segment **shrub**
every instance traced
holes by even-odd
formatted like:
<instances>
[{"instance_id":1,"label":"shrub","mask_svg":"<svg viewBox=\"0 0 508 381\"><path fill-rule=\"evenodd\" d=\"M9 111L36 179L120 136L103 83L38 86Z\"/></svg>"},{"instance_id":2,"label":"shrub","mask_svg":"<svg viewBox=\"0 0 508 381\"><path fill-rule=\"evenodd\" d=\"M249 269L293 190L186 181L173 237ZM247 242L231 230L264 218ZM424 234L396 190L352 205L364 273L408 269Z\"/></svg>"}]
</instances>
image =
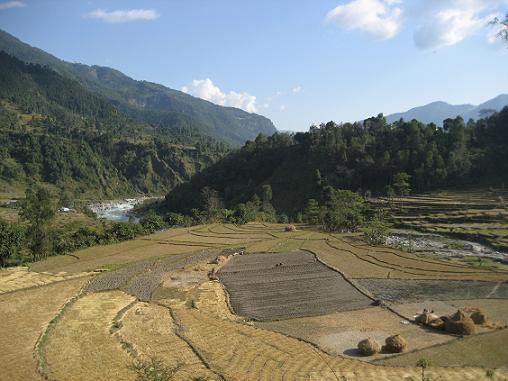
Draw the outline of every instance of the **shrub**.
<instances>
[{"instance_id":1,"label":"shrub","mask_svg":"<svg viewBox=\"0 0 508 381\"><path fill-rule=\"evenodd\" d=\"M156 358L151 358L147 361L138 361L134 363L132 367L136 374L136 381L168 381L173 378L174 375L179 367L178 365L174 368L171 369L166 367L162 364L162 361Z\"/></svg>"},{"instance_id":2,"label":"shrub","mask_svg":"<svg viewBox=\"0 0 508 381\"><path fill-rule=\"evenodd\" d=\"M126 240L133 239L143 234L143 227L139 224L128 222L117 222L112 225L112 227L107 231L106 236L111 240L122 241Z\"/></svg>"},{"instance_id":3,"label":"shrub","mask_svg":"<svg viewBox=\"0 0 508 381\"><path fill-rule=\"evenodd\" d=\"M390 232L391 225L387 222L383 215L379 213L375 217L371 219L363 230L366 239L369 244L373 246L380 245L384 244L388 235Z\"/></svg>"},{"instance_id":4,"label":"shrub","mask_svg":"<svg viewBox=\"0 0 508 381\"><path fill-rule=\"evenodd\" d=\"M153 233L164 228L166 225L162 217L158 215L153 212L149 212L140 222L140 223L145 231L145 232L149 233Z\"/></svg>"}]
</instances>

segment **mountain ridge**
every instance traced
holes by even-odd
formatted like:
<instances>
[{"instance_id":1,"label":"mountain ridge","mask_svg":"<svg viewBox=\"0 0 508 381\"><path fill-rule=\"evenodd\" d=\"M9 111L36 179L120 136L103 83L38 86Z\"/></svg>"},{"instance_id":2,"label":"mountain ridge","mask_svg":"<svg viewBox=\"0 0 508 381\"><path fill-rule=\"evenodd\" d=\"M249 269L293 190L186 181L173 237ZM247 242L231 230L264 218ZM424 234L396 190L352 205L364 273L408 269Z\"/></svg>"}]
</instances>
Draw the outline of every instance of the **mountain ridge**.
<instances>
[{"instance_id":1,"label":"mountain ridge","mask_svg":"<svg viewBox=\"0 0 508 381\"><path fill-rule=\"evenodd\" d=\"M455 105L442 101L436 101L420 106L414 107L406 111L390 114L386 116L387 122L392 123L397 121L402 118L407 121L414 119L424 123L433 123L441 127L445 119L461 116L466 122L470 119L479 120L484 112L500 111L504 107L508 105L508 94L501 94L478 105L466 104Z\"/></svg>"},{"instance_id":2,"label":"mountain ridge","mask_svg":"<svg viewBox=\"0 0 508 381\"><path fill-rule=\"evenodd\" d=\"M252 140L260 133L271 135L277 131L272 122L264 116L247 112L237 108L221 106L154 82L133 79L116 69L98 65L89 65L64 61L39 48L30 46L19 39L0 29L0 49L13 56L25 62L37 64L51 68L63 76L77 81L86 88L107 98L125 114L139 121L151 124L163 128L171 128L171 119L177 116L186 119L188 123L205 135L230 144L239 145L248 140Z\"/></svg>"}]
</instances>

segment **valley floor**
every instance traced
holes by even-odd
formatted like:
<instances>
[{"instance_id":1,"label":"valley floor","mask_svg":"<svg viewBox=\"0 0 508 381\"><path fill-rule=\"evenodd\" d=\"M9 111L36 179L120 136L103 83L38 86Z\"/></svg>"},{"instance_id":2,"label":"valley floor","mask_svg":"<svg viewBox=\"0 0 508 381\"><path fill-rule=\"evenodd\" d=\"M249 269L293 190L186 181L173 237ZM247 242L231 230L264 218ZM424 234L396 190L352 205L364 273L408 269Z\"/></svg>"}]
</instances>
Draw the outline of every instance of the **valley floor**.
<instances>
[{"instance_id":1,"label":"valley floor","mask_svg":"<svg viewBox=\"0 0 508 381\"><path fill-rule=\"evenodd\" d=\"M419 256L392 248L367 246L358 235L327 234L302 226L295 232L284 232L284 225L252 223L241 226L215 224L170 230L119 244L89 248L66 256L52 257L26 268L16 268L0 271L0 337L9 343L0 353L3 369L0 379L4 380L135 380L135 364L156 357L175 380L312 380L419 380L422 374L414 363L423 356L434 363L425 374L431 380L508 380L508 352L505 345L508 310L508 267L484 268ZM410 322L424 308L434 309L437 314L447 314L462 309L481 308L490 320L477 327L478 334L463 338L427 329ZM408 340L409 347L406 353L395 355L383 352L369 357L360 357L356 350L357 342L369 336L380 341L393 334L400 334ZM375 299L383 299L387 305L372 306ZM312 303L312 297L320 298L321 303ZM316 280L322 276L327 280L320 283Z\"/></svg>"}]
</instances>

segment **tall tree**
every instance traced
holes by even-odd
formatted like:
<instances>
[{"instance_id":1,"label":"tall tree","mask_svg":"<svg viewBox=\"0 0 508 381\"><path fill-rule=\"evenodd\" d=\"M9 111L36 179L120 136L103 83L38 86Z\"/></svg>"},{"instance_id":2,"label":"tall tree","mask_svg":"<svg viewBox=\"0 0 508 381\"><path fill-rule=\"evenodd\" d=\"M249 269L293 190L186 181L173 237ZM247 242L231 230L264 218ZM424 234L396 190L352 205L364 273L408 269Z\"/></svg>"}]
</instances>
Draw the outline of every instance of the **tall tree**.
<instances>
[{"instance_id":1,"label":"tall tree","mask_svg":"<svg viewBox=\"0 0 508 381\"><path fill-rule=\"evenodd\" d=\"M27 237L29 241L29 248L32 254L34 260L38 260L47 256L50 248L50 244L49 231L51 223L55 215L55 208L49 189L36 185L29 187L26 191L26 195L21 204L21 210L20 215L22 219L28 222L28 228Z\"/></svg>"},{"instance_id":2,"label":"tall tree","mask_svg":"<svg viewBox=\"0 0 508 381\"><path fill-rule=\"evenodd\" d=\"M4 267L6 264L8 259L17 254L21 246L24 236L24 232L22 228L17 224L6 221L0 219L0 267Z\"/></svg>"}]
</instances>

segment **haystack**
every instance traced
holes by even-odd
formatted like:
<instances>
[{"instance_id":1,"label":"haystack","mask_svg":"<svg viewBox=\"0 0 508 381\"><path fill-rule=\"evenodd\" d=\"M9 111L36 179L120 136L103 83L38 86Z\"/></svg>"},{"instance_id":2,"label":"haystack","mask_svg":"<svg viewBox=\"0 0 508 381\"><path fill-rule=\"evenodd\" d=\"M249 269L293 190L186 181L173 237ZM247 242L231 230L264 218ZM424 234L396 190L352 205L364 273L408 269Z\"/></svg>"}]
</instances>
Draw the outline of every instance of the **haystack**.
<instances>
[{"instance_id":1,"label":"haystack","mask_svg":"<svg viewBox=\"0 0 508 381\"><path fill-rule=\"evenodd\" d=\"M296 231L296 227L293 225L287 225L285 228L285 232L292 232Z\"/></svg>"},{"instance_id":2,"label":"haystack","mask_svg":"<svg viewBox=\"0 0 508 381\"><path fill-rule=\"evenodd\" d=\"M445 331L455 334L462 335L471 335L476 332L476 328L474 323L472 319L467 317L461 320L457 320L451 319L445 322L444 327Z\"/></svg>"},{"instance_id":3,"label":"haystack","mask_svg":"<svg viewBox=\"0 0 508 381\"><path fill-rule=\"evenodd\" d=\"M428 326L433 327L431 328L440 329L438 330L444 329L445 323L445 321L441 318L437 318L432 320L428 323Z\"/></svg>"},{"instance_id":4,"label":"haystack","mask_svg":"<svg viewBox=\"0 0 508 381\"><path fill-rule=\"evenodd\" d=\"M214 260L212 260L211 264L220 264L224 263L227 259L227 257L223 255L221 255L217 256Z\"/></svg>"},{"instance_id":5,"label":"haystack","mask_svg":"<svg viewBox=\"0 0 508 381\"><path fill-rule=\"evenodd\" d=\"M455 321L459 321L469 317L463 312L463 311L459 309L457 312L452 315L451 314L451 319Z\"/></svg>"},{"instance_id":6,"label":"haystack","mask_svg":"<svg viewBox=\"0 0 508 381\"><path fill-rule=\"evenodd\" d=\"M487 318L484 312L479 309L478 310L473 312L470 316L470 317L473 321L475 324L480 325L484 324L487 322Z\"/></svg>"},{"instance_id":7,"label":"haystack","mask_svg":"<svg viewBox=\"0 0 508 381\"><path fill-rule=\"evenodd\" d=\"M415 318L415 322L418 324L428 325L431 321L433 318L433 317L429 312L425 311L423 313L419 315Z\"/></svg>"},{"instance_id":8,"label":"haystack","mask_svg":"<svg viewBox=\"0 0 508 381\"><path fill-rule=\"evenodd\" d=\"M407 345L407 341L401 336L397 334L398 335L391 336L385 339L385 347L387 351L394 353L400 353L404 351L406 349Z\"/></svg>"},{"instance_id":9,"label":"haystack","mask_svg":"<svg viewBox=\"0 0 508 381\"><path fill-rule=\"evenodd\" d=\"M375 340L371 338L367 338L359 342L357 347L358 347L359 352L364 355L369 356L378 353L381 349L381 345Z\"/></svg>"}]
</instances>

